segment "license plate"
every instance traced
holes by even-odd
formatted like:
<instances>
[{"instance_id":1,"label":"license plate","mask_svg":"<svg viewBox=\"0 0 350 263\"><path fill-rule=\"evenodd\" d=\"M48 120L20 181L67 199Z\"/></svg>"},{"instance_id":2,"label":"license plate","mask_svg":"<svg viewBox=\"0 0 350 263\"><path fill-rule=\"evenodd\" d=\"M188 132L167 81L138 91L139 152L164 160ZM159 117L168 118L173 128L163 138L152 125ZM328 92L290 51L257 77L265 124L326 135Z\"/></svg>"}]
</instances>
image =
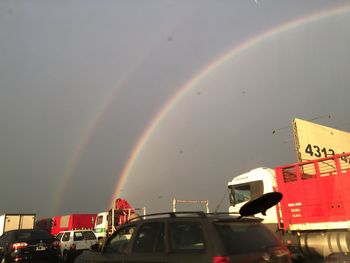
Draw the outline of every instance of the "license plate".
<instances>
[{"instance_id":1,"label":"license plate","mask_svg":"<svg viewBox=\"0 0 350 263\"><path fill-rule=\"evenodd\" d=\"M46 247L44 246L37 246L36 249L36 251L42 251L46 250Z\"/></svg>"}]
</instances>

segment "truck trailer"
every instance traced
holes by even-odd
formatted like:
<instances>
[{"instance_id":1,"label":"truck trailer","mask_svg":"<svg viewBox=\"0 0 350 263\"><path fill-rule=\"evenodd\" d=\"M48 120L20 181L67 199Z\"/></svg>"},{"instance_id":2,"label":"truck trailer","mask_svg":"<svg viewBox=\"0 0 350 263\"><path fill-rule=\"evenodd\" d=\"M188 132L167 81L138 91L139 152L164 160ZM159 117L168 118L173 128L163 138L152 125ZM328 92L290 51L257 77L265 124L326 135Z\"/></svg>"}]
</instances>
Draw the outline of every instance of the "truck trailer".
<instances>
[{"instance_id":1,"label":"truck trailer","mask_svg":"<svg viewBox=\"0 0 350 263\"><path fill-rule=\"evenodd\" d=\"M5 232L10 230L23 229L33 229L34 227L35 220L36 214L2 214L4 215L0 215L0 236Z\"/></svg>"},{"instance_id":2,"label":"truck trailer","mask_svg":"<svg viewBox=\"0 0 350 263\"><path fill-rule=\"evenodd\" d=\"M269 209L265 215L259 215L268 226L279 234L282 239L288 246L294 258L331 257L337 257L346 258L350 252L350 196L348 192L350 188L350 153L346 153L299 163L280 166L274 169L266 168L257 168L234 178L227 184L230 191L230 203L229 212L238 213L240 208L248 201L255 199L265 193L276 191L282 193L283 197L280 203L273 209Z\"/></svg>"},{"instance_id":3,"label":"truck trailer","mask_svg":"<svg viewBox=\"0 0 350 263\"><path fill-rule=\"evenodd\" d=\"M96 214L70 214L66 215L60 215L52 217L50 232L53 235L55 235L62 231L70 230L83 229L88 229L93 230L95 223L96 218Z\"/></svg>"}]
</instances>

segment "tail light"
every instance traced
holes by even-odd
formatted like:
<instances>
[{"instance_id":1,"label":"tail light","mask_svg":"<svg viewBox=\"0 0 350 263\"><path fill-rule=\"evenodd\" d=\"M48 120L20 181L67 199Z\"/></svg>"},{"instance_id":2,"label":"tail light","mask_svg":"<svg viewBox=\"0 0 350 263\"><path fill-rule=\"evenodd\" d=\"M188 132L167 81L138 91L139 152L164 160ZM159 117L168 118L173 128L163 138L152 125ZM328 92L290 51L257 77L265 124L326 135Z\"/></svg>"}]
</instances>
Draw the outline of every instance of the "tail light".
<instances>
[{"instance_id":1,"label":"tail light","mask_svg":"<svg viewBox=\"0 0 350 263\"><path fill-rule=\"evenodd\" d=\"M216 263L231 263L231 261L229 257L225 256L214 256L214 258L213 262Z\"/></svg>"},{"instance_id":2,"label":"tail light","mask_svg":"<svg viewBox=\"0 0 350 263\"><path fill-rule=\"evenodd\" d=\"M70 250L76 250L76 244L74 243L70 245Z\"/></svg>"},{"instance_id":3,"label":"tail light","mask_svg":"<svg viewBox=\"0 0 350 263\"><path fill-rule=\"evenodd\" d=\"M22 258L20 257L16 257L12 260L14 260L14 262L22 261Z\"/></svg>"},{"instance_id":4,"label":"tail light","mask_svg":"<svg viewBox=\"0 0 350 263\"><path fill-rule=\"evenodd\" d=\"M22 249L28 247L28 243L24 242L20 242L12 244L11 248L14 250Z\"/></svg>"}]
</instances>

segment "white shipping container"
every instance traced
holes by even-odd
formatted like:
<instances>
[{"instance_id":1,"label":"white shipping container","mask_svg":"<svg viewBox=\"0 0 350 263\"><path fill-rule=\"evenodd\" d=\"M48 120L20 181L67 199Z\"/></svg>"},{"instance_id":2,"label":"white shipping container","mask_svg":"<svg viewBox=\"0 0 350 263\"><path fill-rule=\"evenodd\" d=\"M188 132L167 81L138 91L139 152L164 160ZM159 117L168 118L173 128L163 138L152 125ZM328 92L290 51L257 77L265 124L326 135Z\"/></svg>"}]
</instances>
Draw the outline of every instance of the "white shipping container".
<instances>
[{"instance_id":1,"label":"white shipping container","mask_svg":"<svg viewBox=\"0 0 350 263\"><path fill-rule=\"evenodd\" d=\"M36 215L34 214L4 214L0 216L0 236L5 232L10 230L21 229L33 229L34 227L35 219Z\"/></svg>"}]
</instances>

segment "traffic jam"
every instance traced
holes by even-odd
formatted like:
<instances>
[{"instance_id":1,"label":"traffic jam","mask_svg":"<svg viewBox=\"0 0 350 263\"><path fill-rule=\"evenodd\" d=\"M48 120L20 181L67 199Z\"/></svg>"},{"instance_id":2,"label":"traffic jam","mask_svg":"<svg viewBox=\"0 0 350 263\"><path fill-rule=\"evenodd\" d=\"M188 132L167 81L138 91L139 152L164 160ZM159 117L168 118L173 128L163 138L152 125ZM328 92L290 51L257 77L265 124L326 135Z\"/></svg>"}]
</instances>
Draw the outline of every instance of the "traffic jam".
<instances>
[{"instance_id":1,"label":"traffic jam","mask_svg":"<svg viewBox=\"0 0 350 263\"><path fill-rule=\"evenodd\" d=\"M78 214L58 215L48 218L36 218L36 214L4 214L0 216L0 258L2 263L7 262L210 262L218 263L251 262L349 262L350 242L349 224L350 220L350 197L346 194L350 184L350 153L335 154L340 149L331 149L324 134L332 134L331 141L340 131L296 118L293 123L295 130L300 162L278 166L273 169L265 167L256 168L234 177L225 187L229 191L227 213L209 212L208 202L197 200L186 200L190 203L196 202L207 205L205 211L177 211L176 202L187 202L174 199L173 210L151 214L146 214L146 208L135 208L125 199L117 198L110 210L92 214ZM323 145L316 133L322 132ZM315 139L310 143L310 137Z\"/></svg>"}]
</instances>

